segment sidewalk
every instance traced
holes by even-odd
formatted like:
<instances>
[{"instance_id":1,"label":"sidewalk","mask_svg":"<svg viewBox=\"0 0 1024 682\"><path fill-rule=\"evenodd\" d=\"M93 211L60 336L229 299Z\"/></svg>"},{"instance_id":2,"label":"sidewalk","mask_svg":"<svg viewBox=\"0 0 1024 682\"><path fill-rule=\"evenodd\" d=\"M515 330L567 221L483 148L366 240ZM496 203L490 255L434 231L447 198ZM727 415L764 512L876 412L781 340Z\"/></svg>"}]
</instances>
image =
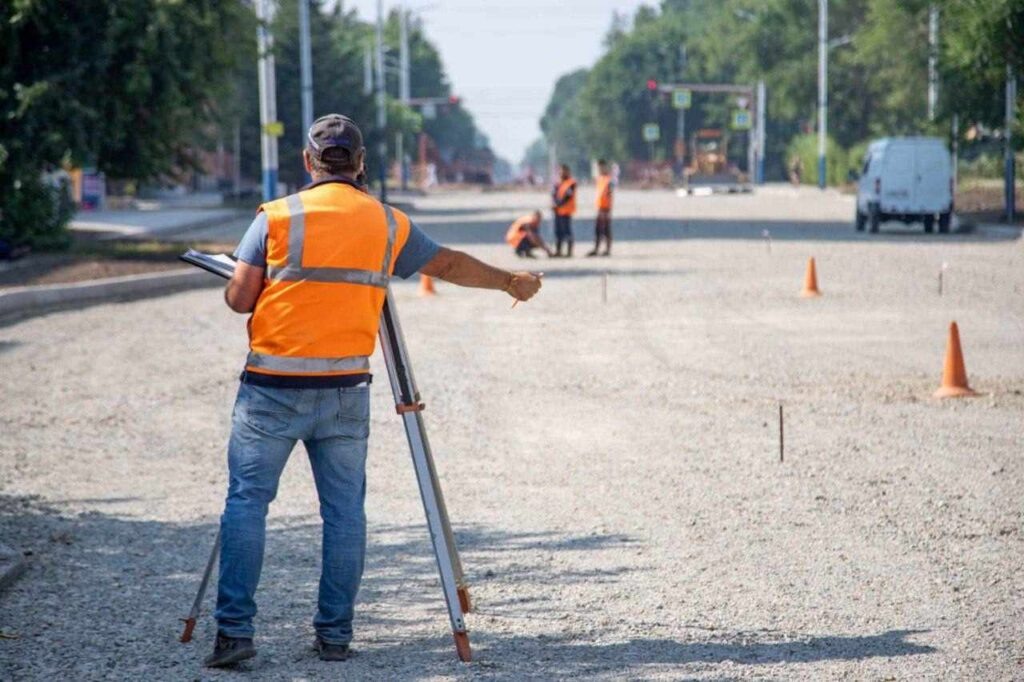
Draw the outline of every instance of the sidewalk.
<instances>
[{"instance_id":1,"label":"sidewalk","mask_svg":"<svg viewBox=\"0 0 1024 682\"><path fill-rule=\"evenodd\" d=\"M99 239L153 237L165 237L176 233L188 232L231 222L248 214L232 208L212 208L208 209L192 208L193 209L122 210L80 211L70 224L71 231L81 233L94 233Z\"/></svg>"}]
</instances>

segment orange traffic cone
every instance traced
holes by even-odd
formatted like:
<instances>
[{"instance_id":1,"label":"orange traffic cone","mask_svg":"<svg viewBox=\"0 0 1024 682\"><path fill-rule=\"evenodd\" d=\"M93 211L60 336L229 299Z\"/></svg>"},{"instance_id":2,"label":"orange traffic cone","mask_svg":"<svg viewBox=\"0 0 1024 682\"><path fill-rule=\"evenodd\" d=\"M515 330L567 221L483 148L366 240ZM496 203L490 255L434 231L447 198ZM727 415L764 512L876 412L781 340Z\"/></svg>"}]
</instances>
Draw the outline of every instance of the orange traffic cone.
<instances>
[{"instance_id":1,"label":"orange traffic cone","mask_svg":"<svg viewBox=\"0 0 1024 682\"><path fill-rule=\"evenodd\" d=\"M962 353L957 323L953 321L950 325L941 385L939 389L934 393L934 397L942 398L949 397L965 397L978 395L969 387Z\"/></svg>"},{"instance_id":2,"label":"orange traffic cone","mask_svg":"<svg viewBox=\"0 0 1024 682\"><path fill-rule=\"evenodd\" d=\"M803 288L800 295L805 298L814 297L819 297L821 294L818 288L816 273L815 259L811 257L808 262Z\"/></svg>"},{"instance_id":3,"label":"orange traffic cone","mask_svg":"<svg viewBox=\"0 0 1024 682\"><path fill-rule=\"evenodd\" d=\"M435 296L436 292L433 283L433 279L429 276L421 274L420 284L418 294L423 297Z\"/></svg>"}]
</instances>

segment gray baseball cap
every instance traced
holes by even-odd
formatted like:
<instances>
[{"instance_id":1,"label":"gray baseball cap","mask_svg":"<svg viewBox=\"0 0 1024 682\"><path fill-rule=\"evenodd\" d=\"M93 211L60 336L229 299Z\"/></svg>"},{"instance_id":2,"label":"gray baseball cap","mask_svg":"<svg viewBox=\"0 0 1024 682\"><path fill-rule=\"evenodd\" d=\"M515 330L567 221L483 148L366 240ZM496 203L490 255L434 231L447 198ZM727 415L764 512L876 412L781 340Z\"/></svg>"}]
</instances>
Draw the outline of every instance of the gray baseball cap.
<instances>
[{"instance_id":1,"label":"gray baseball cap","mask_svg":"<svg viewBox=\"0 0 1024 682\"><path fill-rule=\"evenodd\" d=\"M329 161L334 154L326 153L333 149L339 149L347 151L349 155L353 156L363 148L363 138L361 132L355 123L348 117L338 114L328 114L317 119L311 126L308 132L308 143L307 148L311 156L323 161Z\"/></svg>"}]
</instances>

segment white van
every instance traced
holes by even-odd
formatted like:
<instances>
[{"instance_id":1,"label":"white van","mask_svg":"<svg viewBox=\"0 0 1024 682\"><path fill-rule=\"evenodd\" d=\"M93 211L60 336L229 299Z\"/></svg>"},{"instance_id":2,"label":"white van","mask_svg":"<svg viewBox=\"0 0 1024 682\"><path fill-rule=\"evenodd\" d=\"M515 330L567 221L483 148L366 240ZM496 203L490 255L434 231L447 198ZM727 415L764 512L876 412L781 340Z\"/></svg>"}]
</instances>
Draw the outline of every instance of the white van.
<instances>
[{"instance_id":1,"label":"white van","mask_svg":"<svg viewBox=\"0 0 1024 682\"><path fill-rule=\"evenodd\" d=\"M863 231L867 225L871 232L877 232L881 223L888 220L898 220L905 223L922 222L925 232L932 232L937 217L940 232L948 232L953 209L951 157L942 139L927 137L895 137L876 140L869 146L858 182L855 225L858 231Z\"/></svg>"}]
</instances>

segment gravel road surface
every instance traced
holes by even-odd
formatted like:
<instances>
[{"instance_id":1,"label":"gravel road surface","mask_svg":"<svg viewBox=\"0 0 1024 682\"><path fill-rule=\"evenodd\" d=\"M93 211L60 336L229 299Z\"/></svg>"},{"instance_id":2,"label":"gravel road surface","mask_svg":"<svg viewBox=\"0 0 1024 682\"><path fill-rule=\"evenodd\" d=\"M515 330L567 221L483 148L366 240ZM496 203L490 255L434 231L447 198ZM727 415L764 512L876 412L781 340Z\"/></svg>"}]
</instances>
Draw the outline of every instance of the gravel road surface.
<instances>
[{"instance_id":1,"label":"gravel road surface","mask_svg":"<svg viewBox=\"0 0 1024 682\"><path fill-rule=\"evenodd\" d=\"M669 192L620 192L614 258L531 262L548 275L538 299L512 310L504 295L439 285L437 298L418 299L414 282L396 284L394 292L427 408L425 415L477 612L467 617L476 661L457 663L402 428L394 414L381 358L376 358L369 474L370 548L356 626L357 657L343 664L320 663L309 648L319 560L319 523L309 468L297 448L272 509L257 628L258 657L246 665L247 679L796 679L1024 679L1024 246L1013 232L923 236L919 228L891 225L880 236L854 233L851 200L834 194L771 188L752 196L680 198ZM0 418L0 542L31 552L31 569L0 597L0 678L16 680L148 680L243 679L199 666L213 638L212 588L193 644L176 642L211 544L225 489L225 446L236 379L245 350L244 318L228 312L216 291L198 291L54 314L0 327L0 373L5 391ZM415 219L438 238L506 267L522 267L501 242L507 222L519 212L547 202L541 193L439 194L416 201ZM948 326L958 321L975 399L935 401ZM822 299L797 296L808 256L816 256ZM589 247L592 210L577 221L578 255ZM778 405L785 409L785 462L779 462ZM945 262L943 296L936 287Z\"/></svg>"}]
</instances>

